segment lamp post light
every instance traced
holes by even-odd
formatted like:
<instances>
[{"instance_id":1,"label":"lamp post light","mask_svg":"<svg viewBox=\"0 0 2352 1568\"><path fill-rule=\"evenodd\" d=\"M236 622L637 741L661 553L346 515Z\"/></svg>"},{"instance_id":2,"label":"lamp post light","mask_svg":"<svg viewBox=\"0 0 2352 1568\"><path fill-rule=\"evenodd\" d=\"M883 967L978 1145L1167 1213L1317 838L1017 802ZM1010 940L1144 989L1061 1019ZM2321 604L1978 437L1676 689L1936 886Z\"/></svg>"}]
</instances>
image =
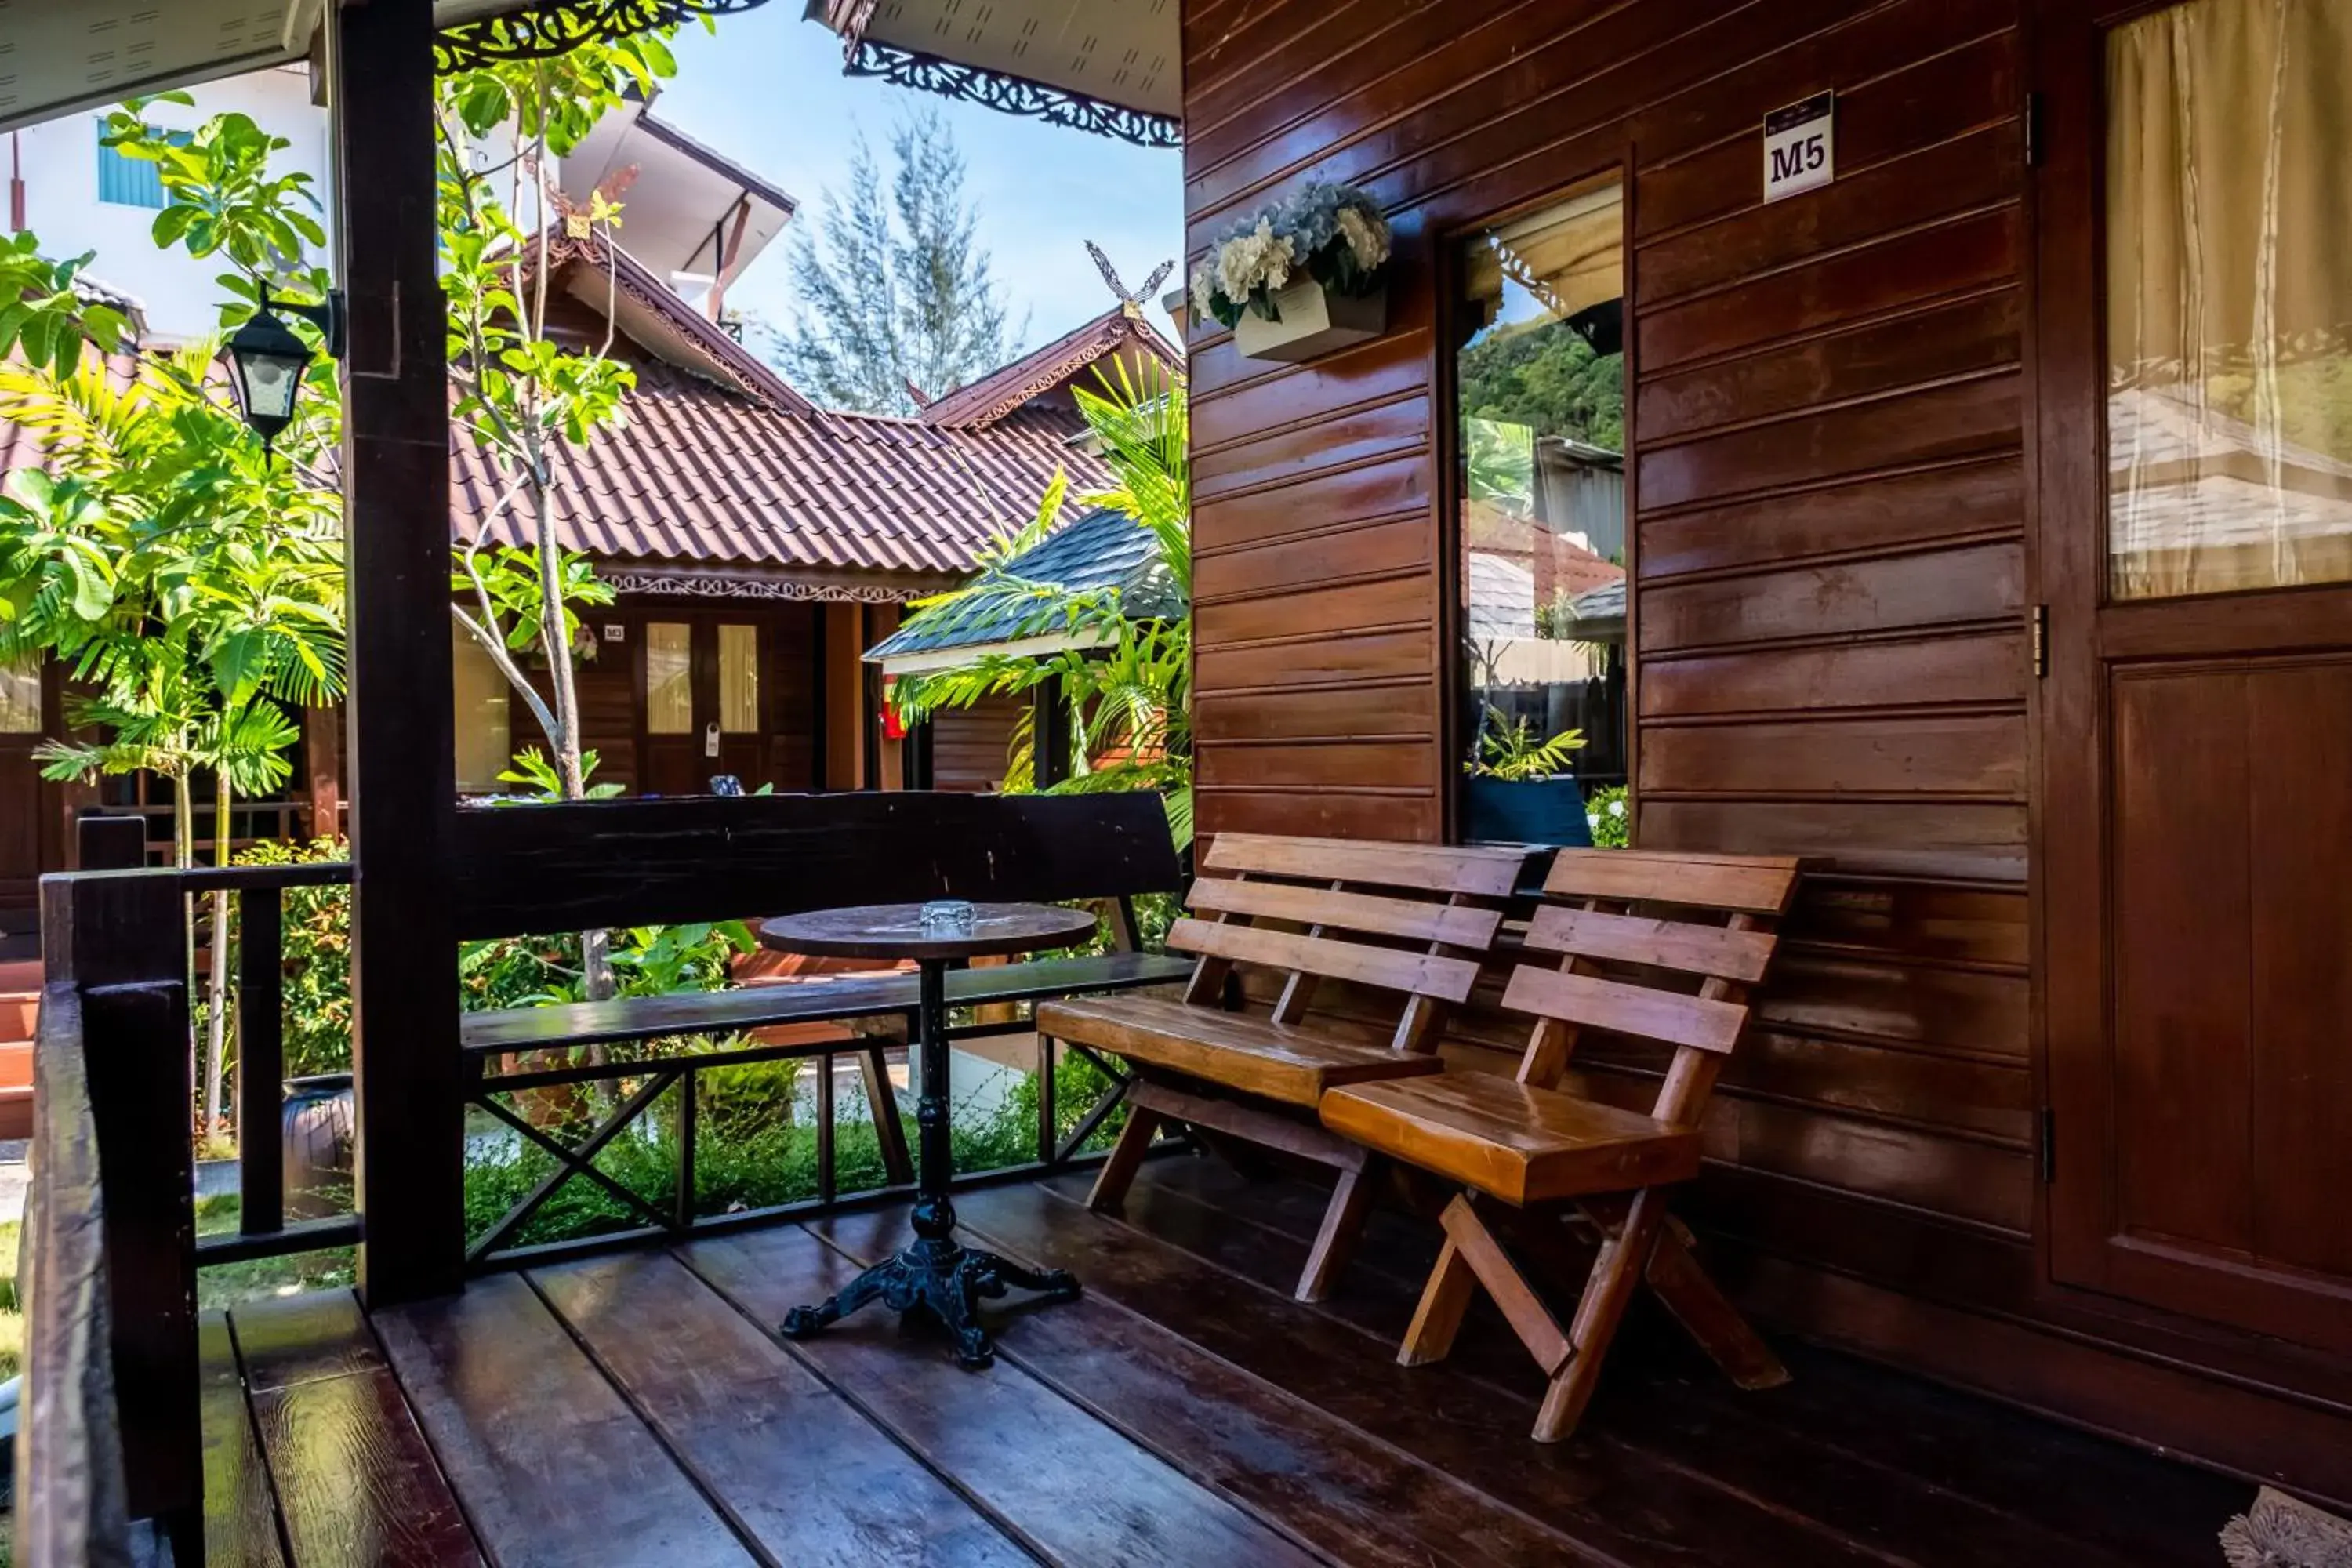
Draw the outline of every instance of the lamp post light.
<instances>
[{"instance_id":1,"label":"lamp post light","mask_svg":"<svg viewBox=\"0 0 2352 1568\"><path fill-rule=\"evenodd\" d=\"M303 376L314 356L311 349L272 310L273 302L266 284L261 289L259 308L226 342L226 352L232 389L246 422L261 437L266 452L278 436L291 423ZM278 307L314 323L323 334L327 355L339 359L342 351L342 312L340 294L331 291L321 305L306 305L277 300Z\"/></svg>"}]
</instances>

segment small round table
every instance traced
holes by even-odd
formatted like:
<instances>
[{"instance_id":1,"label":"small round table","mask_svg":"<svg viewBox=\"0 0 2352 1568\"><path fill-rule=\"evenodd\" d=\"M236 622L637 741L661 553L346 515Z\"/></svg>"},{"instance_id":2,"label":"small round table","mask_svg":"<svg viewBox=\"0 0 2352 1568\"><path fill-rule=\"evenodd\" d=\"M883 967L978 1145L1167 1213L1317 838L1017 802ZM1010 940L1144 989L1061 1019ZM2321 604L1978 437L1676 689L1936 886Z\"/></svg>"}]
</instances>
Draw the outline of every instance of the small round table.
<instances>
[{"instance_id":1,"label":"small round table","mask_svg":"<svg viewBox=\"0 0 2352 1568\"><path fill-rule=\"evenodd\" d=\"M1066 1270L1031 1270L992 1253L959 1244L950 1192L952 1170L948 1100L949 1055L945 974L950 961L1065 946L1093 932L1094 916L1047 904L975 904L972 924L950 929L925 925L919 904L862 906L780 918L763 923L759 936L765 947L801 954L917 961L919 970L919 1190L911 1218L916 1239L818 1306L795 1307L781 1325L786 1337L804 1338L877 1299L899 1313L926 1310L950 1331L960 1364L977 1369L992 1360L993 1344L978 1319L977 1300L1004 1296L1009 1286L1044 1292L1055 1300L1076 1299L1081 1287Z\"/></svg>"}]
</instances>

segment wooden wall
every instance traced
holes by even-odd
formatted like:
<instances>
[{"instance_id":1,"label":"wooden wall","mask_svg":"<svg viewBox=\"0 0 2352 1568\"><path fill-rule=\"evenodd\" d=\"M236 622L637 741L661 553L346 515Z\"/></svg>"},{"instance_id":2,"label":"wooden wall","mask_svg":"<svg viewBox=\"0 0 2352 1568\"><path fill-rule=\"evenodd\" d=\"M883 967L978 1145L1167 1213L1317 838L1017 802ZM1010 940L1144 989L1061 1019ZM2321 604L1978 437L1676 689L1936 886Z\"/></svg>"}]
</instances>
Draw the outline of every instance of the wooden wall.
<instances>
[{"instance_id":1,"label":"wooden wall","mask_svg":"<svg viewBox=\"0 0 2352 1568\"><path fill-rule=\"evenodd\" d=\"M1362 184L1390 213L1399 241L1386 336L1298 368L1241 360L1223 331L1192 335L1201 826L1418 839L1444 837L1451 637L1440 474L1436 258L1450 233L1622 168L1630 188L1628 340L1639 840L1648 847L1801 853L1821 858L1753 1039L1718 1098L1701 1208L1751 1300L1778 1319L2107 1428L2352 1497L2352 1375L2217 1330L2051 1289L2040 1271L2028 847L2027 203L2020 0L1186 0L1186 181L1191 257L1234 218L1311 177ZM1760 205L1760 123L1766 112L1830 88L1838 91L1837 183L1808 197ZM1647 1103L1649 1062L1597 1062L1596 1089Z\"/></svg>"},{"instance_id":2,"label":"wooden wall","mask_svg":"<svg viewBox=\"0 0 2352 1568\"><path fill-rule=\"evenodd\" d=\"M1008 747L1024 705L1018 698L992 698L969 710L940 710L932 715L932 787L938 790L984 793L1000 789L1008 768Z\"/></svg>"}]
</instances>

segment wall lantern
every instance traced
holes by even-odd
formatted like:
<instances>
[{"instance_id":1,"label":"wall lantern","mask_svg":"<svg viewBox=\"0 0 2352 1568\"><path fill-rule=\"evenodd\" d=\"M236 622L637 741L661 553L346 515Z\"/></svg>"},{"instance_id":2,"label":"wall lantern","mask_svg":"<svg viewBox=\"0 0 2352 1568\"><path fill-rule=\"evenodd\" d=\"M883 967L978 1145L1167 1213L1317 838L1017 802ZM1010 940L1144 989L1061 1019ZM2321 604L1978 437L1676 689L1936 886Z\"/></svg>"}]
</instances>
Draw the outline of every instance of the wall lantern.
<instances>
[{"instance_id":1,"label":"wall lantern","mask_svg":"<svg viewBox=\"0 0 2352 1568\"><path fill-rule=\"evenodd\" d=\"M262 286L259 308L228 340L226 348L232 389L246 422L261 437L265 450L292 421L296 398L314 352L276 314L267 285ZM340 292L331 291L323 303L312 306L276 300L277 307L312 322L322 333L328 356L340 359L343 350L343 314Z\"/></svg>"}]
</instances>

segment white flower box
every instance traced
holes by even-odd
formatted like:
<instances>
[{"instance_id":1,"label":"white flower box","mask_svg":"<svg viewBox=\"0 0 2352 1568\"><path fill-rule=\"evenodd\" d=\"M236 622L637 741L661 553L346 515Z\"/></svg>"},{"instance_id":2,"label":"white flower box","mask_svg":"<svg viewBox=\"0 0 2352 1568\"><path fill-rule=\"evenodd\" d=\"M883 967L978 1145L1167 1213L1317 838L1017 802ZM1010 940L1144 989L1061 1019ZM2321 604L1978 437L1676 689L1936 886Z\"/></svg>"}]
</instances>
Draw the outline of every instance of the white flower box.
<instances>
[{"instance_id":1,"label":"white flower box","mask_svg":"<svg viewBox=\"0 0 2352 1568\"><path fill-rule=\"evenodd\" d=\"M1252 311L1245 311L1233 331L1237 350L1243 357L1297 363L1376 338L1385 331L1385 290L1357 297L1330 295L1317 280L1307 277L1280 289L1272 297L1281 320L1269 322Z\"/></svg>"}]
</instances>

